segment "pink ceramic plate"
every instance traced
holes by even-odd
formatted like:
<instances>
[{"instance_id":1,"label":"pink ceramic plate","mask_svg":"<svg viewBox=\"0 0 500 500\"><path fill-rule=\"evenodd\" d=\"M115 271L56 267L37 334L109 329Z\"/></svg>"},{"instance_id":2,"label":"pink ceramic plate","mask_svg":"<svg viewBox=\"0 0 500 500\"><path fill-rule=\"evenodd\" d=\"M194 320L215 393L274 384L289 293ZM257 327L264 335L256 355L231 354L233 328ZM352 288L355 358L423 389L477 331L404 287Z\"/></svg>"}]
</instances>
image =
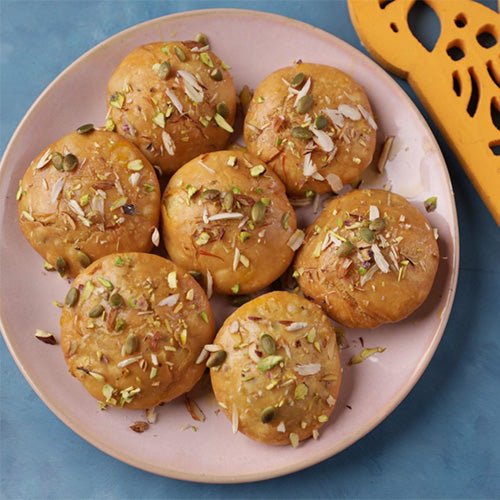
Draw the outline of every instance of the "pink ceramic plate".
<instances>
[{"instance_id":1,"label":"pink ceramic plate","mask_svg":"<svg viewBox=\"0 0 500 500\"><path fill-rule=\"evenodd\" d=\"M171 477L204 482L240 482L257 480L285 474L310 466L339 452L362 437L384 419L402 400L418 380L433 355L443 332L454 297L458 266L458 231L453 194L445 164L430 130L410 100L383 70L356 50L333 36L310 26L280 16L240 10L209 10L168 16L139 25L114 36L83 56L60 75L46 90L27 113L6 150L1 167L0 195L4 203L0 216L0 314L4 336L14 358L33 388L58 417L85 439L112 456L146 470ZM128 429L131 422L145 418L140 412L110 410L103 412L75 379L69 376L59 348L45 345L34 338L35 327L58 333L59 311L50 301L63 298L68 285L55 275L42 271L42 260L24 240L17 224L15 196L19 180L32 158L49 143L83 123L103 124L104 119L106 82L114 67L130 49L147 42L172 39L188 40L200 31L208 33L213 49L231 66L237 89L247 84L253 88L267 74L298 59L337 66L359 81L366 89L381 127L381 137L394 134L397 138L384 177L368 174L366 186L391 186L392 190L407 197L422 211L424 199L432 195L438 196L438 209L428 217L438 230L442 261L431 296L420 310L406 321L372 331L347 331L351 347L342 351L344 363L361 348L358 338L363 336L365 346L383 346L387 350L356 366L345 366L342 393L333 419L324 428L318 441L310 440L296 449L258 444L239 434L233 436L230 424L224 416L215 412L216 404L206 387L198 387L195 397L206 416L206 422L193 421L182 399L160 408L158 422L142 435ZM312 211L302 210L299 215L303 223L312 220ZM215 303L219 317L225 313L220 304Z\"/></svg>"}]
</instances>

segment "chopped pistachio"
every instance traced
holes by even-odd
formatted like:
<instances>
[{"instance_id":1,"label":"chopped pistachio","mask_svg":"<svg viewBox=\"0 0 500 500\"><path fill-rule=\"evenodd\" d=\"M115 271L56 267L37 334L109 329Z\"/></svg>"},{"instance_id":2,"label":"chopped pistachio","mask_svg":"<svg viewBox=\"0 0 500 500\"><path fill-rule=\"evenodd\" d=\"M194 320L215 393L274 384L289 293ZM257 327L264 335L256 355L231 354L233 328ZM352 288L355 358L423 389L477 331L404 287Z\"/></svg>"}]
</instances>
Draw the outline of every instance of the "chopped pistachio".
<instances>
[{"instance_id":1,"label":"chopped pistachio","mask_svg":"<svg viewBox=\"0 0 500 500\"><path fill-rule=\"evenodd\" d=\"M281 219L281 225L284 230L288 230L290 226L289 227L289 222L290 214L291 213L287 212L285 213L284 213Z\"/></svg>"},{"instance_id":2,"label":"chopped pistachio","mask_svg":"<svg viewBox=\"0 0 500 500\"><path fill-rule=\"evenodd\" d=\"M247 231L242 231L241 233L240 231L239 238L242 243L243 243L248 240L251 236L250 233L246 232Z\"/></svg>"},{"instance_id":3,"label":"chopped pistachio","mask_svg":"<svg viewBox=\"0 0 500 500\"><path fill-rule=\"evenodd\" d=\"M289 436L290 442L293 448L297 448L299 444L299 438L298 434L292 432Z\"/></svg>"},{"instance_id":4,"label":"chopped pistachio","mask_svg":"<svg viewBox=\"0 0 500 500\"><path fill-rule=\"evenodd\" d=\"M117 256L116 258L115 256L115 260L114 262L115 266L122 267L124 265L124 261L121 256Z\"/></svg>"},{"instance_id":5,"label":"chopped pistachio","mask_svg":"<svg viewBox=\"0 0 500 500\"><path fill-rule=\"evenodd\" d=\"M128 199L124 196L118 198L111 204L110 209L112 211L122 207L127 204Z\"/></svg>"},{"instance_id":6,"label":"chopped pistachio","mask_svg":"<svg viewBox=\"0 0 500 500\"><path fill-rule=\"evenodd\" d=\"M297 400L301 400L305 399L308 394L309 391L307 385L303 383L301 383L296 386L294 393L294 398Z\"/></svg>"},{"instance_id":7,"label":"chopped pistachio","mask_svg":"<svg viewBox=\"0 0 500 500\"><path fill-rule=\"evenodd\" d=\"M89 204L90 198L90 194L86 193L88 194L81 195L79 201L80 205L83 207Z\"/></svg>"},{"instance_id":8,"label":"chopped pistachio","mask_svg":"<svg viewBox=\"0 0 500 500\"><path fill-rule=\"evenodd\" d=\"M203 63L204 64L210 68L214 68L214 64L210 56L207 52L204 52L200 53L200 59Z\"/></svg>"},{"instance_id":9,"label":"chopped pistachio","mask_svg":"<svg viewBox=\"0 0 500 500\"><path fill-rule=\"evenodd\" d=\"M164 128L165 126L165 117L164 113L160 112L158 112L153 118L153 122L161 128Z\"/></svg>"},{"instance_id":10,"label":"chopped pistachio","mask_svg":"<svg viewBox=\"0 0 500 500\"><path fill-rule=\"evenodd\" d=\"M89 279L85 284L84 287L82 295L82 300L85 301L91 296L94 289L95 288L93 284Z\"/></svg>"},{"instance_id":11,"label":"chopped pistachio","mask_svg":"<svg viewBox=\"0 0 500 500\"><path fill-rule=\"evenodd\" d=\"M188 333L186 329L183 329L180 334L180 341L181 345L185 345L187 341L187 337Z\"/></svg>"},{"instance_id":12,"label":"chopped pistachio","mask_svg":"<svg viewBox=\"0 0 500 500\"><path fill-rule=\"evenodd\" d=\"M22 180L20 180L18 189L16 193L16 201L19 201L21 198L23 194L23 191Z\"/></svg>"},{"instance_id":13,"label":"chopped pistachio","mask_svg":"<svg viewBox=\"0 0 500 500\"><path fill-rule=\"evenodd\" d=\"M377 353L381 353L385 351L387 349L380 347L377 347L373 348L366 348L357 354L351 357L348 363L350 365L362 363L365 360L371 356Z\"/></svg>"},{"instance_id":14,"label":"chopped pistachio","mask_svg":"<svg viewBox=\"0 0 500 500\"><path fill-rule=\"evenodd\" d=\"M270 370L276 366L283 361L283 357L279 355L270 355L263 358L261 358L257 364L257 367L260 371L265 372Z\"/></svg>"},{"instance_id":15,"label":"chopped pistachio","mask_svg":"<svg viewBox=\"0 0 500 500\"><path fill-rule=\"evenodd\" d=\"M232 293L237 294L238 294L239 290L240 290L240 286L239 283L235 283L237 284L234 284L231 288Z\"/></svg>"},{"instance_id":16,"label":"chopped pistachio","mask_svg":"<svg viewBox=\"0 0 500 500\"><path fill-rule=\"evenodd\" d=\"M199 190L199 188L197 188L189 184L186 187L186 191L188 196L188 200L190 200Z\"/></svg>"},{"instance_id":17,"label":"chopped pistachio","mask_svg":"<svg viewBox=\"0 0 500 500\"><path fill-rule=\"evenodd\" d=\"M127 165L127 168L132 171L136 172L141 171L144 167L143 161L140 159L134 159L136 160L129 161Z\"/></svg>"},{"instance_id":18,"label":"chopped pistachio","mask_svg":"<svg viewBox=\"0 0 500 500\"><path fill-rule=\"evenodd\" d=\"M437 198L436 196L432 196L425 200L424 203L425 210L430 213L431 212L435 211L437 207Z\"/></svg>"},{"instance_id":19,"label":"chopped pistachio","mask_svg":"<svg viewBox=\"0 0 500 500\"><path fill-rule=\"evenodd\" d=\"M93 377L95 379L99 381L104 381L105 379L103 375L97 372L93 371L88 371L89 375Z\"/></svg>"},{"instance_id":20,"label":"chopped pistachio","mask_svg":"<svg viewBox=\"0 0 500 500\"><path fill-rule=\"evenodd\" d=\"M223 116L222 116L218 113L216 113L214 117L216 124L221 128L225 130L230 133L234 133L234 130L224 118Z\"/></svg>"},{"instance_id":21,"label":"chopped pistachio","mask_svg":"<svg viewBox=\"0 0 500 500\"><path fill-rule=\"evenodd\" d=\"M206 323L208 324L209 320L208 316L206 312L207 311L202 311L200 314L201 319Z\"/></svg>"},{"instance_id":22,"label":"chopped pistachio","mask_svg":"<svg viewBox=\"0 0 500 500\"><path fill-rule=\"evenodd\" d=\"M118 318L115 323L115 327L114 328L116 332L124 330L126 323L123 319L119 318Z\"/></svg>"},{"instance_id":23,"label":"chopped pistachio","mask_svg":"<svg viewBox=\"0 0 500 500\"><path fill-rule=\"evenodd\" d=\"M311 328L311 330L307 333L306 338L309 343L313 343L315 341L316 337L316 330L315 328Z\"/></svg>"},{"instance_id":24,"label":"chopped pistachio","mask_svg":"<svg viewBox=\"0 0 500 500\"><path fill-rule=\"evenodd\" d=\"M114 287L114 285L107 279L103 277L98 277L97 279L104 287L110 291L113 291Z\"/></svg>"},{"instance_id":25,"label":"chopped pistachio","mask_svg":"<svg viewBox=\"0 0 500 500\"><path fill-rule=\"evenodd\" d=\"M107 118L105 122L104 129L107 131L114 131L116 127L115 123L111 118Z\"/></svg>"},{"instance_id":26,"label":"chopped pistachio","mask_svg":"<svg viewBox=\"0 0 500 500\"><path fill-rule=\"evenodd\" d=\"M200 123L205 127L209 127L208 126L210 123L210 119L206 118L208 117L201 116L199 119Z\"/></svg>"},{"instance_id":27,"label":"chopped pistachio","mask_svg":"<svg viewBox=\"0 0 500 500\"><path fill-rule=\"evenodd\" d=\"M206 232L202 232L195 241L195 244L198 246L202 246L207 244L210 240L210 235Z\"/></svg>"},{"instance_id":28,"label":"chopped pistachio","mask_svg":"<svg viewBox=\"0 0 500 500\"><path fill-rule=\"evenodd\" d=\"M45 260L43 266L44 270L51 272L56 270L55 267L50 264L46 261Z\"/></svg>"},{"instance_id":29,"label":"chopped pistachio","mask_svg":"<svg viewBox=\"0 0 500 500\"><path fill-rule=\"evenodd\" d=\"M102 388L102 393L105 398L106 398L106 402L110 402L111 398L112 399L114 391L114 388L110 385L108 384L104 384Z\"/></svg>"},{"instance_id":30,"label":"chopped pistachio","mask_svg":"<svg viewBox=\"0 0 500 500\"><path fill-rule=\"evenodd\" d=\"M146 193L151 193L155 191L155 186L151 184L147 183L144 183L143 186L144 191L148 192Z\"/></svg>"},{"instance_id":31,"label":"chopped pistachio","mask_svg":"<svg viewBox=\"0 0 500 500\"><path fill-rule=\"evenodd\" d=\"M110 99L110 105L115 108L120 109L122 108L125 102L125 96L120 92L115 92L111 94Z\"/></svg>"},{"instance_id":32,"label":"chopped pistachio","mask_svg":"<svg viewBox=\"0 0 500 500\"><path fill-rule=\"evenodd\" d=\"M320 415L319 417L318 415L318 420L320 423L324 423L324 422L328 421L328 416L326 415Z\"/></svg>"},{"instance_id":33,"label":"chopped pistachio","mask_svg":"<svg viewBox=\"0 0 500 500\"><path fill-rule=\"evenodd\" d=\"M234 200L234 196L232 192L228 191L229 192L226 192L222 198L222 206L226 211L230 212L232 208Z\"/></svg>"}]
</instances>

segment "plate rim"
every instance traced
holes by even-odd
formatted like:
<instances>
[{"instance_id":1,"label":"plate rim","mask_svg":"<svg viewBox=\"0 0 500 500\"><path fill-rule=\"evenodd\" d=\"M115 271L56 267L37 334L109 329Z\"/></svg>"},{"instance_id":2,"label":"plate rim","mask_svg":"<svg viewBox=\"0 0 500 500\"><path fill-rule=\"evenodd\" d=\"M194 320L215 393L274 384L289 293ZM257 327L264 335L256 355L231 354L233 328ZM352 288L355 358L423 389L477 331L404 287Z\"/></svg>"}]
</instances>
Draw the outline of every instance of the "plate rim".
<instances>
[{"instance_id":1,"label":"plate rim","mask_svg":"<svg viewBox=\"0 0 500 500\"><path fill-rule=\"evenodd\" d=\"M356 58L362 58L375 73L412 109L428 134L444 170L445 183L451 196L452 204L452 221L450 221L450 237L454 240L450 284L445 304L441 313L439 323L432 341L402 388L382 410L371 418L359 431L348 436L333 446L313 456L267 472L236 475L212 474L198 475L142 462L89 434L86 429L80 426L64 413L64 408L60 408L38 387L37 382L30 377L19 359L7 333L0 313L0 330L10 353L21 373L37 395L56 417L80 437L101 451L120 461L144 471L175 479L200 483L225 484L245 483L265 480L290 474L317 464L341 452L362 438L374 429L395 410L418 382L431 360L441 340L451 312L456 292L459 270L458 266L460 251L457 211L454 192L446 162L438 143L430 127L413 101L388 73L374 61L357 49L335 35L308 23L282 15L258 10L231 8L212 8L191 10L157 17L131 26L107 38L82 54L62 71L45 88L28 109L14 131L6 147L0 163L0 183L2 183L5 173L6 158L10 156L15 140L38 104L59 80L96 52L100 51L126 37L135 30L141 30L151 25L160 24L166 19L175 19L209 15L244 16L258 18L266 18L275 23L287 24L301 30L322 38L332 40Z\"/></svg>"}]
</instances>

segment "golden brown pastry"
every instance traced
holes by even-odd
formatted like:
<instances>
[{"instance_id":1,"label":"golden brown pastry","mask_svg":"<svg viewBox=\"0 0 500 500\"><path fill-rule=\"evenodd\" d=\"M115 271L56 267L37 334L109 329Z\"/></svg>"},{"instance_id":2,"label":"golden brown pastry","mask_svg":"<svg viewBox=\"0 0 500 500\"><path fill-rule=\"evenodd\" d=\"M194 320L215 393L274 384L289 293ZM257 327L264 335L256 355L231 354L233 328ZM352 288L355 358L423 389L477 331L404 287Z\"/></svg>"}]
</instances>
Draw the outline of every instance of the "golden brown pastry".
<instances>
[{"instance_id":1,"label":"golden brown pastry","mask_svg":"<svg viewBox=\"0 0 500 500\"><path fill-rule=\"evenodd\" d=\"M337 400L341 381L341 369L335 331L330 321L319 307L298 295L287 292L273 292L261 296L245 304L227 318L210 348L212 352L208 360L213 388L217 400L232 423L233 432L240 431L255 440L270 444L292 444L295 448L300 441L312 436L317 438L319 428L328 420Z\"/></svg>"},{"instance_id":2,"label":"golden brown pastry","mask_svg":"<svg viewBox=\"0 0 500 500\"><path fill-rule=\"evenodd\" d=\"M110 114L107 125L137 145L153 165L158 165L164 173L171 175L182 165L202 153L222 149L227 143L234 123L236 108L236 94L232 79L225 64L203 44L189 41L183 42L152 43L136 48L125 57L114 72L108 84L108 99Z\"/></svg>"},{"instance_id":3,"label":"golden brown pastry","mask_svg":"<svg viewBox=\"0 0 500 500\"><path fill-rule=\"evenodd\" d=\"M269 164L284 182L288 193L294 196L302 195L309 191L320 193L341 191L343 185L357 181L361 173L371 163L376 143L376 126L368 99L362 87L340 70L326 65L300 63L276 71L263 80L256 89L245 118L244 135L248 150Z\"/></svg>"},{"instance_id":4,"label":"golden brown pastry","mask_svg":"<svg viewBox=\"0 0 500 500\"><path fill-rule=\"evenodd\" d=\"M321 305L332 318L349 327L372 328L383 324L402 320L418 308L429 294L435 277L439 260L439 249L432 229L422 214L404 198L388 191L363 189L352 191L329 202L317 220L308 228L304 245L299 251L294 265L299 284L305 295Z\"/></svg>"},{"instance_id":5,"label":"golden brown pastry","mask_svg":"<svg viewBox=\"0 0 500 500\"><path fill-rule=\"evenodd\" d=\"M95 259L117 251L150 251L152 247L152 235L157 232L160 208L160 189L154 169L137 148L119 135L111 132L93 130L92 126L86 126L87 133L72 133L63 137L46 148L30 165L21 181L17 195L20 226L26 238L36 251L63 276L73 277Z\"/></svg>"},{"instance_id":6,"label":"golden brown pastry","mask_svg":"<svg viewBox=\"0 0 500 500\"><path fill-rule=\"evenodd\" d=\"M203 290L191 276L170 261L155 255L139 253L120 253L107 256L93 263L76 278L66 297L61 319L61 346L71 374L80 380L90 394L103 403L131 409L146 409L173 399L190 390L203 374L204 366L195 363L204 345L212 341L215 332L214 321L209 303Z\"/></svg>"},{"instance_id":7,"label":"golden brown pastry","mask_svg":"<svg viewBox=\"0 0 500 500\"><path fill-rule=\"evenodd\" d=\"M248 153L233 150L213 152L199 157L186 164L171 178L162 200L162 225L165 246L171 259L186 269L202 272L209 287L223 294L236 294L249 293L262 289L280 276L290 264L293 257L293 236L296 230L296 219L294 211L287 198L284 187L278 177L259 160Z\"/></svg>"}]
</instances>

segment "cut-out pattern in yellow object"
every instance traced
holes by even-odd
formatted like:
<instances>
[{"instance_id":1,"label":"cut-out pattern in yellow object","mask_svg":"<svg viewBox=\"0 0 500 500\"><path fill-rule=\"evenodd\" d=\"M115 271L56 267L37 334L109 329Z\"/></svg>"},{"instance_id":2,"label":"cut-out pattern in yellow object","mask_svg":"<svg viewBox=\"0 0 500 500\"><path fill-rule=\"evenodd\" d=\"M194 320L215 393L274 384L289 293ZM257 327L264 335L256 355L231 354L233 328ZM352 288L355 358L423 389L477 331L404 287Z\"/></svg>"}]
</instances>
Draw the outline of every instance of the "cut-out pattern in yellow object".
<instances>
[{"instance_id":1,"label":"cut-out pattern in yellow object","mask_svg":"<svg viewBox=\"0 0 500 500\"><path fill-rule=\"evenodd\" d=\"M432 50L428 50L413 34L408 22L408 15L416 0L348 0L351 19L360 38L367 49L378 62L392 72L408 81L442 132L462 164L468 175L499 225L500 217L500 14L472 0L426 0L426 4L437 14L441 24L441 34Z\"/></svg>"}]
</instances>

